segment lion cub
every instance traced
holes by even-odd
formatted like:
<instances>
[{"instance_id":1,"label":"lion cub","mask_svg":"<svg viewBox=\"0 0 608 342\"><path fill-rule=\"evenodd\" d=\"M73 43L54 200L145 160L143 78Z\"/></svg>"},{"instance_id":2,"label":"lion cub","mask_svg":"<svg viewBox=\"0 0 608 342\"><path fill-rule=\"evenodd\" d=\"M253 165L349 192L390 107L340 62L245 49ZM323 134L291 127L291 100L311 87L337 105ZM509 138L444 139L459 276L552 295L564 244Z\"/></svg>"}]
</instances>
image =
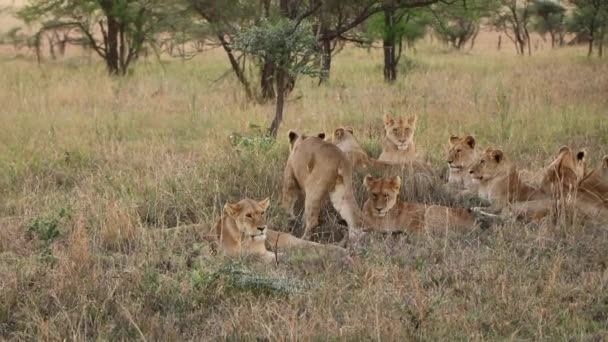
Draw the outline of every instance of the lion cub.
<instances>
[{"instance_id":1,"label":"lion cub","mask_svg":"<svg viewBox=\"0 0 608 342\"><path fill-rule=\"evenodd\" d=\"M477 184L473 182L473 180L469 171L470 166L474 163L478 156L475 148L476 144L475 138L470 135L461 138L457 136L451 136L449 140L449 149L447 154L448 172L448 186L465 192L476 193L477 191Z\"/></svg>"},{"instance_id":2,"label":"lion cub","mask_svg":"<svg viewBox=\"0 0 608 342\"><path fill-rule=\"evenodd\" d=\"M267 262L274 261L276 257L275 253L266 250L266 243L280 251L293 248L320 248L343 252L344 249L334 245L324 245L299 239L287 233L278 232L267 228L264 214L271 201L267 198L261 201L256 201L249 199L244 199L236 203L227 203L224 207L224 213L212 229L209 235L221 252L229 256L234 257L249 255L257 255Z\"/></svg>"},{"instance_id":3,"label":"lion cub","mask_svg":"<svg viewBox=\"0 0 608 342\"><path fill-rule=\"evenodd\" d=\"M365 168L376 161L369 157L365 151L358 142L354 136L354 131L352 127L338 127L328 140L337 146L347 157L355 168Z\"/></svg>"},{"instance_id":4,"label":"lion cub","mask_svg":"<svg viewBox=\"0 0 608 342\"><path fill-rule=\"evenodd\" d=\"M384 117L384 126L386 134L383 141L383 147L382 152L378 159L379 161L397 164L402 164L416 161L416 148L414 142L414 134L416 126L417 117L416 116L405 119L401 118L393 118L387 114Z\"/></svg>"},{"instance_id":5,"label":"lion cub","mask_svg":"<svg viewBox=\"0 0 608 342\"><path fill-rule=\"evenodd\" d=\"M500 213L507 205L516 202L528 201L547 198L539 189L525 183L521 180L516 166L507 159L502 150L492 147L488 147L469 168L469 172L473 180L478 186L478 192L479 196L488 200L491 204L490 208L476 208L495 214Z\"/></svg>"},{"instance_id":6,"label":"lion cub","mask_svg":"<svg viewBox=\"0 0 608 342\"><path fill-rule=\"evenodd\" d=\"M377 178L367 175L364 180L364 184L368 192L368 198L363 207L363 213L367 229L381 231L407 231L411 232L457 230L463 231L476 227L475 219L470 210L462 208L451 208L433 205L429 206L419 203L411 203L403 202L398 198L401 185L401 179L398 175L391 178Z\"/></svg>"},{"instance_id":7,"label":"lion cub","mask_svg":"<svg viewBox=\"0 0 608 342\"><path fill-rule=\"evenodd\" d=\"M324 199L328 195L334 207L347 223L349 228L349 237L355 234L360 224L361 215L353 193L353 168L351 163L342 151L335 145L325 141L318 137L310 137L298 134L290 130L288 134L290 147L290 154L285 169L282 196L282 205L291 217L295 217L293 208L298 195L302 190L305 195L305 229L303 239L309 239L313 228L317 227L320 209Z\"/></svg>"},{"instance_id":8,"label":"lion cub","mask_svg":"<svg viewBox=\"0 0 608 342\"><path fill-rule=\"evenodd\" d=\"M583 216L602 223L608 223L608 156L605 156L599 166L587 174L585 158L586 152L581 150L575 153L568 147L562 147L559 151L558 156L547 168L541 183L541 189L553 198L561 200L562 205L562 209L574 208L585 215Z\"/></svg>"}]
</instances>

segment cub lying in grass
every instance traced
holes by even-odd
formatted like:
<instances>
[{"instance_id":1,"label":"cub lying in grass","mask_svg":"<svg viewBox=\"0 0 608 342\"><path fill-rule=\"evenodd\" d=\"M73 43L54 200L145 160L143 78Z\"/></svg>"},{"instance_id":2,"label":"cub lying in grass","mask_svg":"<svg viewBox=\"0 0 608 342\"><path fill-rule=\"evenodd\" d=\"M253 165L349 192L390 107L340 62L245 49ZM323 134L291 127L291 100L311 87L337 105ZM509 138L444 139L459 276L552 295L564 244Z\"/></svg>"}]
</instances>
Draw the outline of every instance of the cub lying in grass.
<instances>
[{"instance_id":1,"label":"cub lying in grass","mask_svg":"<svg viewBox=\"0 0 608 342\"><path fill-rule=\"evenodd\" d=\"M336 251L345 254L346 250L335 245L326 245L300 239L286 233L280 232L267 228L266 220L264 214L269 205L269 198L261 201L256 201L249 199L243 199L236 203L226 203L223 214L206 237L215 243L218 250L229 256L236 257L247 255L255 255L260 257L266 262L274 261L276 257L275 253L296 248L316 249ZM267 245L272 249L276 249L273 253L267 249Z\"/></svg>"},{"instance_id":2,"label":"cub lying in grass","mask_svg":"<svg viewBox=\"0 0 608 342\"><path fill-rule=\"evenodd\" d=\"M368 191L368 198L363 207L363 212L366 230L387 232L396 231L421 232L442 232L446 230L465 231L477 228L475 217L470 209L460 208L452 208L441 206L402 202L399 198L401 179L398 175L390 178L374 178L369 175L364 178L364 184Z\"/></svg>"}]
</instances>

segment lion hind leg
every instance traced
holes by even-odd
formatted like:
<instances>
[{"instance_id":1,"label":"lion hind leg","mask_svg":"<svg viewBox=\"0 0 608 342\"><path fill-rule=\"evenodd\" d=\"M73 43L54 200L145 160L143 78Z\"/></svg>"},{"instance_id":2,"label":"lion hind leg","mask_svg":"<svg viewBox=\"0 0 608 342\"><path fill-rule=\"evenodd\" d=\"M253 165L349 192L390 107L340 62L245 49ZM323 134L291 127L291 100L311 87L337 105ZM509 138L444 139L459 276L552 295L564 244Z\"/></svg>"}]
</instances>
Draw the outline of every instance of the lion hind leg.
<instances>
[{"instance_id":1,"label":"lion hind leg","mask_svg":"<svg viewBox=\"0 0 608 342\"><path fill-rule=\"evenodd\" d=\"M424 219L425 230L430 231L441 231L445 230L456 231L466 231L476 227L476 222L475 217L470 210L462 208L453 208L441 206L434 206L427 207Z\"/></svg>"},{"instance_id":2,"label":"lion hind leg","mask_svg":"<svg viewBox=\"0 0 608 342\"><path fill-rule=\"evenodd\" d=\"M300 189L292 170L289 166L285 169L284 176L282 194L282 201L281 205L286 211L290 219L295 219L294 207L299 194L301 193Z\"/></svg>"},{"instance_id":3,"label":"lion hind leg","mask_svg":"<svg viewBox=\"0 0 608 342\"><path fill-rule=\"evenodd\" d=\"M328 244L320 244L315 242L302 239L296 237L288 233L281 232L269 229L267 229L267 241L270 246L275 252L284 251L301 248L320 250L324 249L340 251L344 251L344 249L336 245Z\"/></svg>"}]
</instances>

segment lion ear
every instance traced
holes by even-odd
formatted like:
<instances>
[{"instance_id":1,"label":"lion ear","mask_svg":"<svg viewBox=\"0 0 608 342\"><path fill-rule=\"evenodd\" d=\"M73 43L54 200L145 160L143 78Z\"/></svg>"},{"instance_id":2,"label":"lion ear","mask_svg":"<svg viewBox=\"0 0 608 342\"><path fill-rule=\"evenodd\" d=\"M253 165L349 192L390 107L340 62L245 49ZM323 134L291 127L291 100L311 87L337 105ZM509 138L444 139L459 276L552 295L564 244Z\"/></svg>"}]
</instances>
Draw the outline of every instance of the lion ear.
<instances>
[{"instance_id":1,"label":"lion ear","mask_svg":"<svg viewBox=\"0 0 608 342\"><path fill-rule=\"evenodd\" d=\"M394 189L398 191L400 191L399 190L401 186L401 177L399 176L394 176L391 180L391 184Z\"/></svg>"},{"instance_id":2,"label":"lion ear","mask_svg":"<svg viewBox=\"0 0 608 342\"><path fill-rule=\"evenodd\" d=\"M298 137L298 134L294 131L290 129L288 133L289 140L290 144L293 144Z\"/></svg>"},{"instance_id":3,"label":"lion ear","mask_svg":"<svg viewBox=\"0 0 608 342\"><path fill-rule=\"evenodd\" d=\"M365 176L363 183L363 184L369 191L369 188L373 185L375 181L373 177L369 174Z\"/></svg>"},{"instance_id":4,"label":"lion ear","mask_svg":"<svg viewBox=\"0 0 608 342\"><path fill-rule=\"evenodd\" d=\"M460 138L457 136L452 135L449 139L450 146L451 145L455 145L459 140L460 142Z\"/></svg>"},{"instance_id":5,"label":"lion ear","mask_svg":"<svg viewBox=\"0 0 608 342\"><path fill-rule=\"evenodd\" d=\"M490 146L486 148L484 152L484 153L489 154L487 153L491 153L496 150L495 147L491 146Z\"/></svg>"},{"instance_id":6,"label":"lion ear","mask_svg":"<svg viewBox=\"0 0 608 342\"><path fill-rule=\"evenodd\" d=\"M337 128L334 132L334 137L337 139L341 139L344 134L344 129L342 128Z\"/></svg>"},{"instance_id":7,"label":"lion ear","mask_svg":"<svg viewBox=\"0 0 608 342\"><path fill-rule=\"evenodd\" d=\"M394 124L394 120L389 114L385 114L384 117L384 125L387 126L392 126Z\"/></svg>"},{"instance_id":8,"label":"lion ear","mask_svg":"<svg viewBox=\"0 0 608 342\"><path fill-rule=\"evenodd\" d=\"M317 135L318 138L324 140L326 136L327 135L323 132L319 133Z\"/></svg>"},{"instance_id":9,"label":"lion ear","mask_svg":"<svg viewBox=\"0 0 608 342\"><path fill-rule=\"evenodd\" d=\"M417 116L415 115L412 117L408 118L408 124L412 126L415 126L417 122Z\"/></svg>"},{"instance_id":10,"label":"lion ear","mask_svg":"<svg viewBox=\"0 0 608 342\"><path fill-rule=\"evenodd\" d=\"M350 134L354 134L354 129L352 127L348 126L344 128L346 129L345 130L349 132Z\"/></svg>"},{"instance_id":11,"label":"lion ear","mask_svg":"<svg viewBox=\"0 0 608 342\"><path fill-rule=\"evenodd\" d=\"M240 204L238 203L233 204L229 203L226 203L224 207L224 212L230 216L235 217L241 212L242 208Z\"/></svg>"},{"instance_id":12,"label":"lion ear","mask_svg":"<svg viewBox=\"0 0 608 342\"><path fill-rule=\"evenodd\" d=\"M268 197L263 200L258 202L263 211L266 211L269 206L270 202L270 198Z\"/></svg>"},{"instance_id":13,"label":"lion ear","mask_svg":"<svg viewBox=\"0 0 608 342\"><path fill-rule=\"evenodd\" d=\"M472 149L474 149L476 144L475 138L473 136L469 135L464 138L465 139L465 143Z\"/></svg>"},{"instance_id":14,"label":"lion ear","mask_svg":"<svg viewBox=\"0 0 608 342\"><path fill-rule=\"evenodd\" d=\"M499 163L504 159L504 156L502 151L497 149L498 150L493 150L491 155L493 159L495 159L496 162Z\"/></svg>"},{"instance_id":15,"label":"lion ear","mask_svg":"<svg viewBox=\"0 0 608 342\"><path fill-rule=\"evenodd\" d=\"M581 150L577 152L576 157L577 161L581 162L585 160L586 155L586 151L585 150Z\"/></svg>"}]
</instances>

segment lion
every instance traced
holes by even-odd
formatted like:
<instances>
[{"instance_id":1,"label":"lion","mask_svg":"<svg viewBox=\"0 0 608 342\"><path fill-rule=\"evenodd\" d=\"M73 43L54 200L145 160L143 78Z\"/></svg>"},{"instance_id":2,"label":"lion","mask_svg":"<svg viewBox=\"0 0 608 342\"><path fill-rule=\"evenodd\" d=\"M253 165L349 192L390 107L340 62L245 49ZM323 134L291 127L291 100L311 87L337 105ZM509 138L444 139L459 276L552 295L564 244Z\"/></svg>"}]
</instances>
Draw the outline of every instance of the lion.
<instances>
[{"instance_id":1,"label":"lion","mask_svg":"<svg viewBox=\"0 0 608 342\"><path fill-rule=\"evenodd\" d=\"M337 146L347 157L355 168L365 168L369 166L379 164L375 159L369 157L368 155L355 138L353 127L338 127L328 140Z\"/></svg>"},{"instance_id":2,"label":"lion","mask_svg":"<svg viewBox=\"0 0 608 342\"><path fill-rule=\"evenodd\" d=\"M475 150L476 142L475 137L468 135L461 138L457 136L451 136L449 140L449 147L447 155L448 171L448 185L453 188L466 192L475 193L477 192L477 184L473 182L470 173L468 172L470 167L478 157L476 149Z\"/></svg>"},{"instance_id":3,"label":"lion","mask_svg":"<svg viewBox=\"0 0 608 342\"><path fill-rule=\"evenodd\" d=\"M555 200L561 203L560 209L568 209L573 208L582 213L584 217L604 223L608 223L608 156L604 157L599 166L590 172L587 172L585 160L586 153L582 150L575 153L568 147L562 147L559 151L558 155L554 161L547 167L541 182L541 189Z\"/></svg>"},{"instance_id":4,"label":"lion","mask_svg":"<svg viewBox=\"0 0 608 342\"><path fill-rule=\"evenodd\" d=\"M300 239L288 234L269 229L264 215L270 203L269 197L259 202L245 198L236 203L227 203L224 207L223 213L221 217L208 234L207 239L213 241L218 249L226 255L232 257L237 257L251 255L261 257L263 261L269 262L276 260L278 251L296 248L328 249L333 251L346 252L346 250L335 245L325 245ZM272 252L266 248L266 244L276 251Z\"/></svg>"},{"instance_id":5,"label":"lion","mask_svg":"<svg viewBox=\"0 0 608 342\"><path fill-rule=\"evenodd\" d=\"M519 178L517 171L514 171L513 166L505 162L506 169L503 165L503 169L511 173L504 173L501 179L502 185L494 190L494 197L502 198L501 205L502 209L501 216L512 214L519 220L538 222L548 216L555 208L556 200L561 201L563 209L570 205L570 200L577 197L578 185L586 173L585 160L585 151L575 153L568 147L561 147L557 156L544 170L540 188L536 189L522 182ZM479 160L477 166L481 168L486 167L493 168L491 158L483 163ZM502 154L489 147L490 155ZM483 208L475 208L475 210L484 213L490 212ZM507 201L509 206L505 206L505 199L512 199ZM506 193L504 189L512 189Z\"/></svg>"},{"instance_id":6,"label":"lion","mask_svg":"<svg viewBox=\"0 0 608 342\"><path fill-rule=\"evenodd\" d=\"M285 167L282 195L282 207L286 210L290 217L294 218L294 205L300 192L305 192L305 230L302 238L309 240L313 229L318 225L319 212L323 201L328 194L333 206L346 222L349 228L349 238L353 237L358 231L361 221L361 214L353 193L353 166L346 156L337 146L318 137L309 137L305 135L300 135L290 130L288 134L290 147L290 154Z\"/></svg>"},{"instance_id":7,"label":"lion","mask_svg":"<svg viewBox=\"0 0 608 342\"><path fill-rule=\"evenodd\" d=\"M378 160L384 162L399 164L409 163L416 161L417 156L416 151L416 147L414 143L414 135L416 127L417 118L416 116L410 117L406 119L402 118L393 118L387 114L384 117L384 126L386 134L383 141L383 148Z\"/></svg>"},{"instance_id":8,"label":"lion","mask_svg":"<svg viewBox=\"0 0 608 342\"><path fill-rule=\"evenodd\" d=\"M515 202L522 202L543 199L547 197L538 189L522 181L519 175L516 165L508 160L502 150L492 147L488 147L469 168L469 173L478 187L478 195L491 203L490 208L474 208L492 214L498 214L509 205Z\"/></svg>"},{"instance_id":9,"label":"lion","mask_svg":"<svg viewBox=\"0 0 608 342\"><path fill-rule=\"evenodd\" d=\"M435 205L427 205L420 203L412 203L402 202L399 198L401 183L401 178L397 176L386 178L374 178L368 174L364 179L364 184L368 192L368 198L363 207L363 212L366 229L387 232L405 231L414 232L433 232L449 230L465 231L476 227L476 220L471 210L463 208L451 208Z\"/></svg>"},{"instance_id":10,"label":"lion","mask_svg":"<svg viewBox=\"0 0 608 342\"><path fill-rule=\"evenodd\" d=\"M598 205L600 200L603 206L608 208L608 155L603 157L599 166L584 176L579 183L578 187L583 190L587 192L597 195Z\"/></svg>"}]
</instances>

